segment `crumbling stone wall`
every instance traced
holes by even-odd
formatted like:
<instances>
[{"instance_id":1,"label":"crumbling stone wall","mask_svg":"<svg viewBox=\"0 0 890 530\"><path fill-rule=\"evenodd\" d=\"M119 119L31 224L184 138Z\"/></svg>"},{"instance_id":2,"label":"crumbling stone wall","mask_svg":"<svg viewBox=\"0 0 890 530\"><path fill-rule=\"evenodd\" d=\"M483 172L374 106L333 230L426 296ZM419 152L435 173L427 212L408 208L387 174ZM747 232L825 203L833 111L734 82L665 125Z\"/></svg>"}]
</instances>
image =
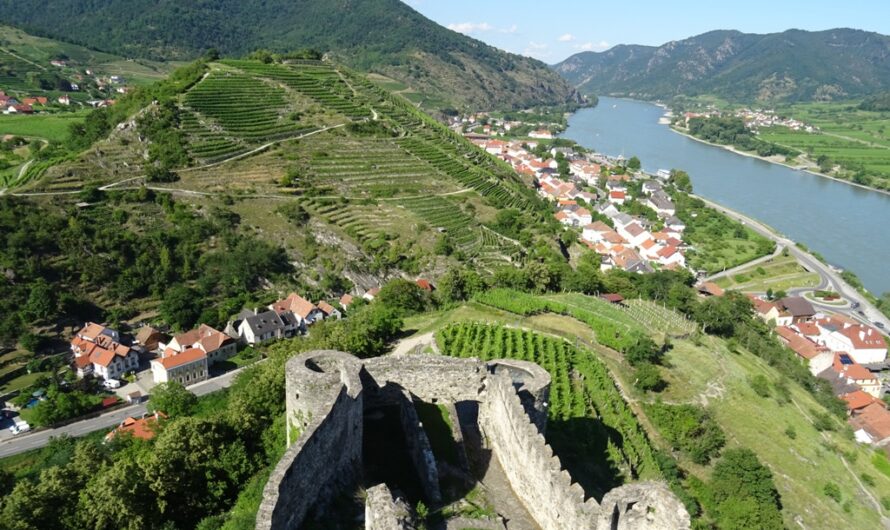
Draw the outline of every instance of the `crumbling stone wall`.
<instances>
[{"instance_id":1,"label":"crumbling stone wall","mask_svg":"<svg viewBox=\"0 0 890 530\"><path fill-rule=\"evenodd\" d=\"M264 488L263 497L257 516L257 530L267 530L285 528L298 528L310 509L320 510L344 488L355 483L361 474L363 404L358 372L360 365L353 356L339 352L320 351L290 359L286 367L288 442L296 438L274 469Z\"/></svg>"},{"instance_id":2,"label":"crumbling stone wall","mask_svg":"<svg viewBox=\"0 0 890 530\"><path fill-rule=\"evenodd\" d=\"M562 469L560 462L546 443L542 434L526 413L511 380L502 373L489 378L485 397L480 406L480 425L489 444L504 470L516 495L543 530L582 529L595 529L600 508L594 499L585 499L585 493L581 486L573 482L568 472Z\"/></svg>"},{"instance_id":3,"label":"crumbling stone wall","mask_svg":"<svg viewBox=\"0 0 890 530\"><path fill-rule=\"evenodd\" d=\"M363 361L347 353L317 350L291 359L286 365L288 440L291 445L269 478L257 519L258 530L298 530L310 509L318 509L343 489L361 480L363 415L366 404L411 403L411 396L433 403L479 402L479 426L503 468L518 499L544 530L620 530L636 528L659 530L689 528L689 517L681 503L662 484L631 484L608 492L601 507L574 482L544 440L551 377L540 366L522 361L499 360L483 363L475 359L459 359L430 355L387 356ZM399 505L388 489L370 488L366 509L366 528L393 530L408 528L403 516L393 516ZM413 406L402 408L402 424L407 436L419 422ZM426 435L415 437L417 455L432 455ZM435 462L414 458L418 471L436 469Z\"/></svg>"},{"instance_id":4,"label":"crumbling stone wall","mask_svg":"<svg viewBox=\"0 0 890 530\"><path fill-rule=\"evenodd\" d=\"M441 494L439 486L439 477L435 459L430 442L422 425L411 397L406 391L402 390L399 395L400 420L405 437L409 455L417 473L425 496L432 501L438 503L441 499Z\"/></svg>"},{"instance_id":5,"label":"crumbling stone wall","mask_svg":"<svg viewBox=\"0 0 890 530\"><path fill-rule=\"evenodd\" d=\"M411 521L411 510L405 501L395 498L389 488L384 484L380 484L367 490L367 494L365 506L365 530L414 530L415 528Z\"/></svg>"},{"instance_id":6,"label":"crumbling stone wall","mask_svg":"<svg viewBox=\"0 0 890 530\"><path fill-rule=\"evenodd\" d=\"M664 484L655 482L639 482L618 487L609 491L602 499L598 530L670 530L690 527L690 516L681 502Z\"/></svg>"}]
</instances>

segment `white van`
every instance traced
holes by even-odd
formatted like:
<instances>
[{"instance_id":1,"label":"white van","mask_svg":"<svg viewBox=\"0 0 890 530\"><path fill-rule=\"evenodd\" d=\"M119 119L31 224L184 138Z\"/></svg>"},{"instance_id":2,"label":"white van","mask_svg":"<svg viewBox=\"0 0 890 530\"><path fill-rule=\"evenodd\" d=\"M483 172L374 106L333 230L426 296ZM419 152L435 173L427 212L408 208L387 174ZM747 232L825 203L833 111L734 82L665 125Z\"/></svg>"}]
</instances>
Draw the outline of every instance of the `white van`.
<instances>
[{"instance_id":1,"label":"white van","mask_svg":"<svg viewBox=\"0 0 890 530\"><path fill-rule=\"evenodd\" d=\"M18 435L18 434L30 431L30 425L25 421L20 419L16 419L14 425L9 428L10 432L14 435Z\"/></svg>"},{"instance_id":2,"label":"white van","mask_svg":"<svg viewBox=\"0 0 890 530\"><path fill-rule=\"evenodd\" d=\"M119 380L113 379L108 379L103 382L103 386L107 389L117 389L121 387L121 383Z\"/></svg>"}]
</instances>

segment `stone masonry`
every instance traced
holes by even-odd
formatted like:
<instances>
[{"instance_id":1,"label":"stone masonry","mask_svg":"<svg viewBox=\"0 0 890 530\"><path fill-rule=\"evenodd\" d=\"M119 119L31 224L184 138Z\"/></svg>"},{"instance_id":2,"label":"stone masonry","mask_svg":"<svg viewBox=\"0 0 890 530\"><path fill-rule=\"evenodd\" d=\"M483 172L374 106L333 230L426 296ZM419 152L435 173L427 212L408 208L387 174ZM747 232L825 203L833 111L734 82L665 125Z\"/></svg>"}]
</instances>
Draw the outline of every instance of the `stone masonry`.
<instances>
[{"instance_id":1,"label":"stone masonry","mask_svg":"<svg viewBox=\"0 0 890 530\"><path fill-rule=\"evenodd\" d=\"M257 530L298 530L311 510L318 512L338 493L361 482L362 464L363 410L371 403L401 405L401 421L408 437L415 436L412 459L422 475L432 482L434 466L425 436L406 431L420 425L410 399L447 404L470 401L479 403L479 428L506 475L517 498L542 530L619 530L637 528L652 530L688 529L689 517L682 505L664 485L655 483L631 484L609 491L601 506L573 481L544 440L550 381L549 373L533 363L511 360L498 360L484 363L476 359L460 359L431 355L395 355L363 360L343 352L314 351L293 358L286 365L288 449L267 481L257 519ZM410 528L409 515L386 487L374 486L368 490L365 525L369 529Z\"/></svg>"}]
</instances>

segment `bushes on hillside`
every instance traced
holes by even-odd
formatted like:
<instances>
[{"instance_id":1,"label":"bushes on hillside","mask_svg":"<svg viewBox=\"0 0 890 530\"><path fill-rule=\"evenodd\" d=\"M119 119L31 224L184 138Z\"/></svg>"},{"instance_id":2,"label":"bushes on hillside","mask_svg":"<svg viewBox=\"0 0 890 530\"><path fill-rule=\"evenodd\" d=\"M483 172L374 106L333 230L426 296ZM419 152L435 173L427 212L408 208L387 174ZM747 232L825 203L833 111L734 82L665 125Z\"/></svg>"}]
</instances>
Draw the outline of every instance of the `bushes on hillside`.
<instances>
[{"instance_id":1,"label":"bushes on hillside","mask_svg":"<svg viewBox=\"0 0 890 530\"><path fill-rule=\"evenodd\" d=\"M707 463L716 456L725 444L725 436L721 428L705 409L699 406L686 404L682 405L674 405L658 402L644 406L648 416L658 428L660 433L670 442L673 448L681 450L688 455L693 462L703 465Z\"/></svg>"}]
</instances>

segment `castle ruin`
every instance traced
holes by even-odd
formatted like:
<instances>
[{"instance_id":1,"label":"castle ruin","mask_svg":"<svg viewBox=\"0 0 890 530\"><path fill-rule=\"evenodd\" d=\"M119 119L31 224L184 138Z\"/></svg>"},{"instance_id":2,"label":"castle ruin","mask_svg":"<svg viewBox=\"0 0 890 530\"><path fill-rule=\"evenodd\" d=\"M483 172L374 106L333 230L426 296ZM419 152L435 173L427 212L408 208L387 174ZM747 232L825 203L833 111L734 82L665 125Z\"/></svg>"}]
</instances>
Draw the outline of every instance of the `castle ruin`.
<instances>
[{"instance_id":1,"label":"castle ruin","mask_svg":"<svg viewBox=\"0 0 890 530\"><path fill-rule=\"evenodd\" d=\"M425 404L446 408L461 426L452 429L459 440L462 428L478 434L493 465L499 466L511 494L528 515L529 527L551 530L687 529L691 521L681 502L662 484L653 482L630 484L610 490L599 504L572 480L545 441L550 375L535 363L512 360L482 361L430 355L394 355L362 360L347 353L327 350L309 352L289 360L286 366L286 398L288 447L265 486L256 526L258 530L297 530L312 517L318 517L338 495L365 486L364 528L379 530L406 530L414 528L411 506L401 492L434 506L442 499L442 472L450 474L456 466L437 461L432 443L418 415L418 407Z\"/></svg>"}]
</instances>

